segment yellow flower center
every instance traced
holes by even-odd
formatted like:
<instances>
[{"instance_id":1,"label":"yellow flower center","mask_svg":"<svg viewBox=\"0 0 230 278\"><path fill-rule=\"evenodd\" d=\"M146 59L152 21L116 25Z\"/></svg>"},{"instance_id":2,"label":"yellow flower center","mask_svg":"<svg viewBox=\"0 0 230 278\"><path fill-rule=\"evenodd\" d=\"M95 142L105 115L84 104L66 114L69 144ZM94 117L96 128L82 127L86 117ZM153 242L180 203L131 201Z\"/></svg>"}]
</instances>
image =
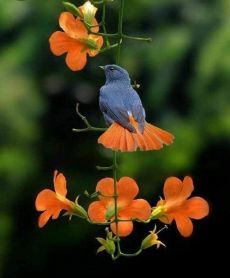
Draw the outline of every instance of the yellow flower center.
<instances>
[{"instance_id":1,"label":"yellow flower center","mask_svg":"<svg viewBox=\"0 0 230 278\"><path fill-rule=\"evenodd\" d=\"M66 198L58 193L56 193L56 196L59 201L64 202L65 202Z\"/></svg>"},{"instance_id":2,"label":"yellow flower center","mask_svg":"<svg viewBox=\"0 0 230 278\"><path fill-rule=\"evenodd\" d=\"M176 210L183 204L185 200L181 199L177 199L175 200L170 200L166 202L164 206L165 212L170 212L168 211Z\"/></svg>"},{"instance_id":3,"label":"yellow flower center","mask_svg":"<svg viewBox=\"0 0 230 278\"><path fill-rule=\"evenodd\" d=\"M106 215L106 220L109 220L115 216L115 206L113 201L112 203L111 203L107 206ZM122 208L122 204L118 204L117 208L117 212L120 212L118 211Z\"/></svg>"},{"instance_id":4,"label":"yellow flower center","mask_svg":"<svg viewBox=\"0 0 230 278\"><path fill-rule=\"evenodd\" d=\"M56 198L64 204L68 206L70 206L70 201L63 196L58 193L56 193Z\"/></svg>"},{"instance_id":5,"label":"yellow flower center","mask_svg":"<svg viewBox=\"0 0 230 278\"><path fill-rule=\"evenodd\" d=\"M98 50L98 46L95 40L87 38L88 39L83 38L78 40L85 45L85 48L93 50Z\"/></svg>"}]
</instances>

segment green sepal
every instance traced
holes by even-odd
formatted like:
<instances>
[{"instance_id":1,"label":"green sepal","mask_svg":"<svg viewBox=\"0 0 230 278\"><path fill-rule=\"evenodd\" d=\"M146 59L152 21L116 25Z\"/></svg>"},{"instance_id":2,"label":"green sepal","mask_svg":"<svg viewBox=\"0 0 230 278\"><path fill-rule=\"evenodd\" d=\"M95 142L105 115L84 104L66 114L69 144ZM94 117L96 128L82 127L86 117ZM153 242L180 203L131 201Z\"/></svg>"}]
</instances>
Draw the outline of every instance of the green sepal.
<instances>
[{"instance_id":1,"label":"green sepal","mask_svg":"<svg viewBox=\"0 0 230 278\"><path fill-rule=\"evenodd\" d=\"M99 253L105 250L107 253L111 255L114 254L116 249L114 241L110 238L106 238L106 239L99 237L96 238L96 240L102 245L97 249L97 253Z\"/></svg>"},{"instance_id":2,"label":"green sepal","mask_svg":"<svg viewBox=\"0 0 230 278\"><path fill-rule=\"evenodd\" d=\"M105 247L103 245L98 248L96 253L98 254L99 253L104 251L105 249Z\"/></svg>"}]
</instances>

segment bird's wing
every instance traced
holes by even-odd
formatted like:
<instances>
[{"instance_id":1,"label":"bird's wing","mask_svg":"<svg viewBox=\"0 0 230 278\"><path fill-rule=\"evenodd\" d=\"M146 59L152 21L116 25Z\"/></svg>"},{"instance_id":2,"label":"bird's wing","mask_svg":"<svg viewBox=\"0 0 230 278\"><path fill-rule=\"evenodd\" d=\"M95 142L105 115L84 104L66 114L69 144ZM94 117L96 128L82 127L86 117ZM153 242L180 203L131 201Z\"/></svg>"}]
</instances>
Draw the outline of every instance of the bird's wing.
<instances>
[{"instance_id":1,"label":"bird's wing","mask_svg":"<svg viewBox=\"0 0 230 278\"><path fill-rule=\"evenodd\" d=\"M130 107L130 109L134 118L138 123L143 123L141 122L145 121L145 111L140 98L137 92L130 86L128 90L127 97L128 95L128 100Z\"/></svg>"},{"instance_id":2,"label":"bird's wing","mask_svg":"<svg viewBox=\"0 0 230 278\"><path fill-rule=\"evenodd\" d=\"M118 97L111 96L111 94L106 94L106 90L103 86L100 91L99 104L100 108L103 113L104 114L115 122L126 128L131 132L135 131L135 129L130 123L128 111L126 106L122 98Z\"/></svg>"},{"instance_id":3,"label":"bird's wing","mask_svg":"<svg viewBox=\"0 0 230 278\"><path fill-rule=\"evenodd\" d=\"M130 86L127 92L127 99L126 101L130 111L135 120L138 122L140 130L143 131L143 129L145 122L145 111L142 104L141 100L137 92Z\"/></svg>"}]
</instances>

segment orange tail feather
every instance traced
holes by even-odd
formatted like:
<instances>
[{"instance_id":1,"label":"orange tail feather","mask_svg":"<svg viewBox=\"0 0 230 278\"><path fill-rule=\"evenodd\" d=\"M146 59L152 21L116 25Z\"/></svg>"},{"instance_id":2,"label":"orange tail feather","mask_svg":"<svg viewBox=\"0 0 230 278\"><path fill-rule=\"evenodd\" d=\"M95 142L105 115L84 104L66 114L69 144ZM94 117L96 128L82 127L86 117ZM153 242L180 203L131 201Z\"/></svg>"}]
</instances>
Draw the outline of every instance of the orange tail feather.
<instances>
[{"instance_id":1,"label":"orange tail feather","mask_svg":"<svg viewBox=\"0 0 230 278\"><path fill-rule=\"evenodd\" d=\"M120 139L120 150L123 151L127 151L126 135L125 129L124 129L121 134Z\"/></svg>"},{"instance_id":2,"label":"orange tail feather","mask_svg":"<svg viewBox=\"0 0 230 278\"><path fill-rule=\"evenodd\" d=\"M149 128L149 129L152 133L153 134L164 144L168 145L172 143L174 138L174 136L170 133L155 126L148 123L146 123L145 127Z\"/></svg>"},{"instance_id":3,"label":"orange tail feather","mask_svg":"<svg viewBox=\"0 0 230 278\"><path fill-rule=\"evenodd\" d=\"M143 134L138 131L135 134L129 131L118 124L114 123L98 138L98 143L102 144L104 147L123 152L132 152L137 150L137 146L142 151L154 150L158 150L162 148L164 144L168 145L173 142L174 136L168 132L161 129L148 123L145 124L144 130Z\"/></svg>"},{"instance_id":4,"label":"orange tail feather","mask_svg":"<svg viewBox=\"0 0 230 278\"><path fill-rule=\"evenodd\" d=\"M126 142L127 146L127 150L128 152L132 152L136 150L136 144L134 139L132 135L132 133L131 133L126 129L125 128Z\"/></svg>"}]
</instances>

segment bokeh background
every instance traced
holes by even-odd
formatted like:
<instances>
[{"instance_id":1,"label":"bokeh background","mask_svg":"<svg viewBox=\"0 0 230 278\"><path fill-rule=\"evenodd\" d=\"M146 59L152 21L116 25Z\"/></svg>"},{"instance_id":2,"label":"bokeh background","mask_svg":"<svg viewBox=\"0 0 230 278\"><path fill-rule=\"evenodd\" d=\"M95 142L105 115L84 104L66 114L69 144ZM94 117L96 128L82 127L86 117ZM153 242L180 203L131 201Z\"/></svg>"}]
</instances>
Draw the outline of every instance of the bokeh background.
<instances>
[{"instance_id":1,"label":"bokeh background","mask_svg":"<svg viewBox=\"0 0 230 278\"><path fill-rule=\"evenodd\" d=\"M90 60L83 71L73 73L65 66L64 57L54 57L49 50L48 39L50 34L58 28L58 17L63 8L60 0L29 0L21 2L12 0L0 0L0 210L0 277L8 278L19 277L48 277L73 275L77 277L107 277L112 274L123 277L127 273L131 276L150 274L163 276L207 273L218 269L220 275L225 269L223 250L229 250L226 246L229 240L229 231L226 227L230 215L229 210L230 102L230 0L139 0L126 1L125 12L125 29L127 33L153 37L153 43L139 43L132 41L125 41L122 51L122 65L129 70L131 78L142 85L138 91L146 108L147 120L172 132L176 136L175 144L158 152L125 154L119 156L119 176L129 175L137 180L143 197L155 204L161 194L164 180L171 175L182 177L190 174L195 181L196 194L206 197L211 207L210 217L195 223L194 235L188 239L181 238L174 226L161 234L161 239L167 244L167 248L149 249L139 257L112 262L107 254L95 255L98 244L94 237L104 235L103 228L89 225L78 219L74 219L70 222L64 217L49 223L42 231L37 228L37 213L34 208L34 201L38 192L45 187L52 187L52 176L55 169L62 171L68 179L68 196L72 198L86 190L93 192L97 180L110 174L96 171L95 165L105 165L111 162L111 153L97 144L98 133L73 134L71 128L84 126L75 113L75 105L79 100L81 110L96 127L104 124L98 105L98 92L105 79L98 66L114 62L115 52L111 51ZM153 226L136 225L135 231L123 246L134 251L137 247L140 239ZM108 6L108 26L111 31L116 30L117 5L115 1ZM89 202L83 195L80 201L87 206ZM75 0L76 4L84 2Z\"/></svg>"}]
</instances>

